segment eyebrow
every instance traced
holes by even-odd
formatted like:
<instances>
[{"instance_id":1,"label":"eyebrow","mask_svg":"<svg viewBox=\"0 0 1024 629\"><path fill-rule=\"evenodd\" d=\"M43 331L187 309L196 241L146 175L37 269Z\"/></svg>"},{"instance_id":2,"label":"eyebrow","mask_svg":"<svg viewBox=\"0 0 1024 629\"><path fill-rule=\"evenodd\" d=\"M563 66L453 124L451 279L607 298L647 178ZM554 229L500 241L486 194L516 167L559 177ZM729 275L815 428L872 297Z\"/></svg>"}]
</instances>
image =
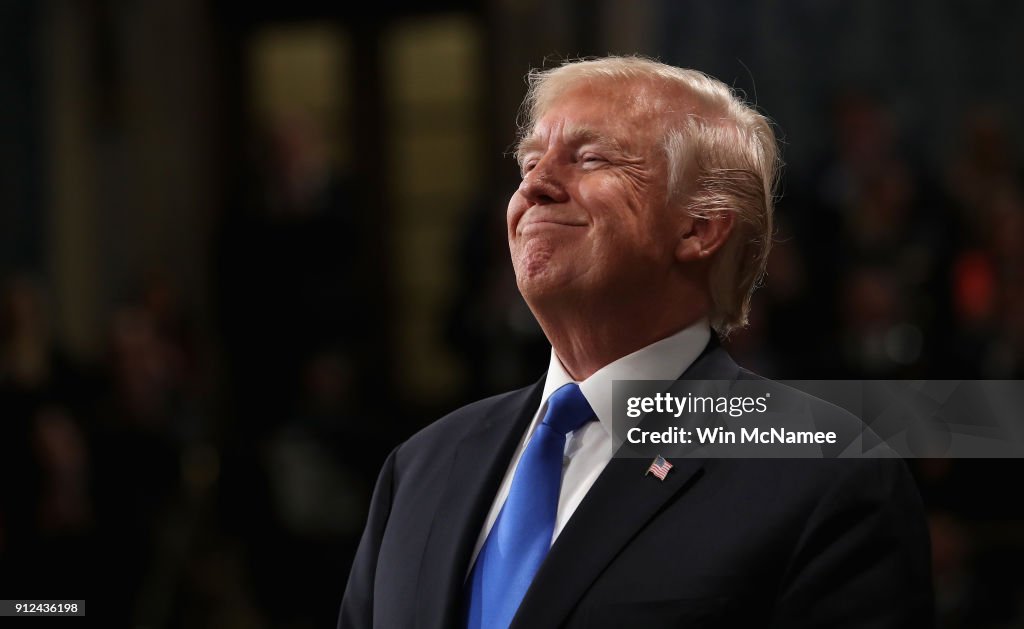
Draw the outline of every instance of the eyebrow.
<instances>
[{"instance_id":1,"label":"eyebrow","mask_svg":"<svg viewBox=\"0 0 1024 629\"><path fill-rule=\"evenodd\" d=\"M581 126L572 126L563 131L567 144L574 145L595 144L603 148L621 152L623 148L620 142L589 127ZM529 152L543 150L544 140L536 134L531 134L520 141L515 150L516 161L521 165L525 154Z\"/></svg>"}]
</instances>

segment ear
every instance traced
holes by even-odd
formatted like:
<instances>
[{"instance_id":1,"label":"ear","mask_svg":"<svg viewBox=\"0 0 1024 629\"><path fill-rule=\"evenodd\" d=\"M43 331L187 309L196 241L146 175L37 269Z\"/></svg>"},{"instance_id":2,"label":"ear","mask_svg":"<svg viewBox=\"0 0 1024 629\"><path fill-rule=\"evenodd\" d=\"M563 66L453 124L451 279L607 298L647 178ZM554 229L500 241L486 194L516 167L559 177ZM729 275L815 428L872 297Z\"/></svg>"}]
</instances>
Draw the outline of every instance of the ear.
<instances>
[{"instance_id":1,"label":"ear","mask_svg":"<svg viewBox=\"0 0 1024 629\"><path fill-rule=\"evenodd\" d=\"M701 218L687 217L683 223L681 233L675 250L676 258L679 262L691 262L701 260L709 260L715 251L726 243L734 227L734 212L717 212L712 218Z\"/></svg>"}]
</instances>

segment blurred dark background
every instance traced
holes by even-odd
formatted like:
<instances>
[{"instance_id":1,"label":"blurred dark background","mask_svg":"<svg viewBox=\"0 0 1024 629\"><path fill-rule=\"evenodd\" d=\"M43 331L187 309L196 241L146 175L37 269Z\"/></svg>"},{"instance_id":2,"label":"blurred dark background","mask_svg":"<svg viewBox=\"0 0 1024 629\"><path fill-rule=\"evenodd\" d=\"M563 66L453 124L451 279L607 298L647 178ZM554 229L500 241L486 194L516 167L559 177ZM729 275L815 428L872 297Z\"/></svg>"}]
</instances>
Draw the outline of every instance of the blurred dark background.
<instances>
[{"instance_id":1,"label":"blurred dark background","mask_svg":"<svg viewBox=\"0 0 1024 629\"><path fill-rule=\"evenodd\" d=\"M412 432L466 401L533 382L546 366L548 347L515 289L504 239L504 206L518 179L509 150L527 69L568 56L636 52L704 70L740 89L777 122L787 164L778 211L779 235L749 329L728 341L738 361L768 376L784 378L1021 378L1024 374L1024 188L1022 142L1024 3L992 0L976 2L578 0L459 2L214 2L198 0L3 0L0 11L0 598L86 598L90 616L111 627L332 627L375 477L386 453ZM911 461L931 516L939 611L943 627L1024 627L1024 525L1021 461Z\"/></svg>"}]
</instances>

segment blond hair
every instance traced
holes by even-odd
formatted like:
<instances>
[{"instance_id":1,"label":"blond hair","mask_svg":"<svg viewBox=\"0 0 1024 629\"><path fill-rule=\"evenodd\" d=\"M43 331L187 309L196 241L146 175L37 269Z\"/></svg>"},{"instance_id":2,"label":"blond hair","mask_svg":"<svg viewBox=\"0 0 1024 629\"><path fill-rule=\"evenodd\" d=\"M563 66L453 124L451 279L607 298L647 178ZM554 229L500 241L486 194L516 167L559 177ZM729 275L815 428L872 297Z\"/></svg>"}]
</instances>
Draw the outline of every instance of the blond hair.
<instances>
[{"instance_id":1,"label":"blond hair","mask_svg":"<svg viewBox=\"0 0 1024 629\"><path fill-rule=\"evenodd\" d=\"M667 129L663 144L668 164L668 199L681 205L694 218L711 219L730 211L734 216L734 228L729 238L711 260L708 279L711 301L710 324L723 336L746 325L753 293L763 276L772 241L774 190L780 165L776 138L768 120L725 84L701 72L668 65L645 58L629 56L572 61L551 70L533 70L527 75L528 89L521 112L520 139L524 138L557 97L581 81L647 82L654 85L680 88L689 97L691 106L671 109L686 114L667 117Z\"/></svg>"}]
</instances>

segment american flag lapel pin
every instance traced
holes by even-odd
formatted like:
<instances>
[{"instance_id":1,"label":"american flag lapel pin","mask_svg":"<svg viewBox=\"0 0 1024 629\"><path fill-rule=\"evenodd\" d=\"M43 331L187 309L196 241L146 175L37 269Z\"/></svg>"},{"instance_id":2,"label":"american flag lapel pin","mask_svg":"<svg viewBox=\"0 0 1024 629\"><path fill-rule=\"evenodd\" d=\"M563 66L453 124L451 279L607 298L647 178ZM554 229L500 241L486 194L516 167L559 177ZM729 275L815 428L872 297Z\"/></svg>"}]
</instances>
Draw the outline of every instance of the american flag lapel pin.
<instances>
[{"instance_id":1,"label":"american flag lapel pin","mask_svg":"<svg viewBox=\"0 0 1024 629\"><path fill-rule=\"evenodd\" d=\"M653 461L645 473L646 476L652 473L662 481L664 481L668 473L671 469L674 466L670 463L659 454Z\"/></svg>"}]
</instances>

